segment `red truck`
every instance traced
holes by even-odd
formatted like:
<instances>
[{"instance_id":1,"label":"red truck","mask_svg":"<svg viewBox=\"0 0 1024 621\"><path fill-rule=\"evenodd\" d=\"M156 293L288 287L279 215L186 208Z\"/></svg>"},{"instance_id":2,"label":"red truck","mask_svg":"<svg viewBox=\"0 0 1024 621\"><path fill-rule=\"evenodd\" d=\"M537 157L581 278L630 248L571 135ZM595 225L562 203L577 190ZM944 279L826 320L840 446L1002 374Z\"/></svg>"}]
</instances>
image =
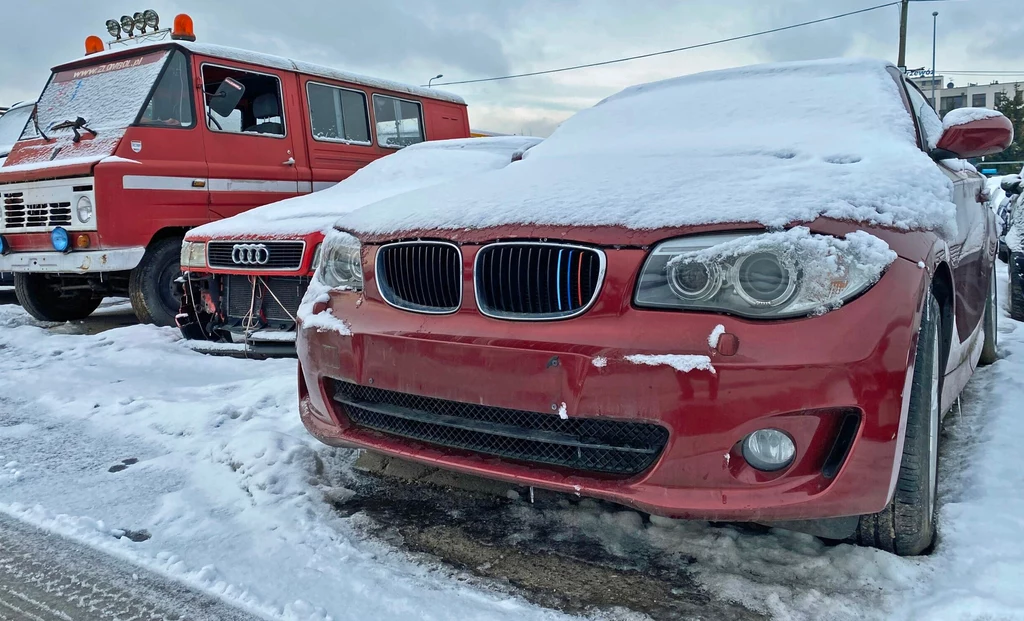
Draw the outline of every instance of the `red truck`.
<instances>
[{"instance_id":1,"label":"red truck","mask_svg":"<svg viewBox=\"0 0 1024 621\"><path fill-rule=\"evenodd\" d=\"M95 36L86 41L87 56L55 67L32 116L0 172L0 272L14 272L17 299L34 318L47 321L66 321L88 317L107 296L128 296L140 321L173 327L179 305L180 250L183 236L190 228L259 206L331 186L371 161L403 147L427 140L469 137L466 103L457 96L260 53L196 43L191 18L179 14L172 29L159 29L157 16L107 22L111 36L119 37L106 46Z\"/></svg>"}]
</instances>

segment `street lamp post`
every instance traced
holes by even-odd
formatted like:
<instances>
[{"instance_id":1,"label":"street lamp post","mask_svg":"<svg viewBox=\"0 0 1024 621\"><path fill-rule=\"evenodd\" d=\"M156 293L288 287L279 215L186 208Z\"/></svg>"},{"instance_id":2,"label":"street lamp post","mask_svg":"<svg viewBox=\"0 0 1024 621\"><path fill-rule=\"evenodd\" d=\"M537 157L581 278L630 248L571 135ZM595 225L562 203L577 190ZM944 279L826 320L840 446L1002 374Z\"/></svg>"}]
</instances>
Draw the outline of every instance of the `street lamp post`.
<instances>
[{"instance_id":1,"label":"street lamp post","mask_svg":"<svg viewBox=\"0 0 1024 621\"><path fill-rule=\"evenodd\" d=\"M938 115L939 107L936 97L936 82L938 77L936 71L936 59L937 37L937 19L938 13L936 10L933 14L933 42L932 75L932 96L933 108Z\"/></svg>"},{"instance_id":2,"label":"street lamp post","mask_svg":"<svg viewBox=\"0 0 1024 621\"><path fill-rule=\"evenodd\" d=\"M428 88L431 87L433 81L444 77L443 74L439 74L428 80Z\"/></svg>"}]
</instances>

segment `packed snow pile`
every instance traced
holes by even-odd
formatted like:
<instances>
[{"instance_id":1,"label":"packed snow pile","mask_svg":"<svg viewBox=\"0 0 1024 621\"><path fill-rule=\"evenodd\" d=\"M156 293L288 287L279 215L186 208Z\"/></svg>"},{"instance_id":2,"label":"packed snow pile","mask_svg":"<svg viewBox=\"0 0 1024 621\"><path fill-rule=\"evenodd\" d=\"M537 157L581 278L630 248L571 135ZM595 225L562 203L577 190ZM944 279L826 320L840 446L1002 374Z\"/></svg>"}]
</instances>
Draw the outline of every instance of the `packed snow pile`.
<instances>
[{"instance_id":1,"label":"packed snow pile","mask_svg":"<svg viewBox=\"0 0 1024 621\"><path fill-rule=\"evenodd\" d=\"M230 237L243 239L247 237L293 237L329 231L337 218L347 212L396 195L432 185L448 182L460 183L463 177L502 168L510 164L514 155L535 146L541 139L527 137L493 137L424 142L413 145L370 163L339 184L319 192L282 201L248 211L231 218L211 223L190 231L186 239L195 240Z\"/></svg>"},{"instance_id":2,"label":"packed snow pile","mask_svg":"<svg viewBox=\"0 0 1024 621\"><path fill-rule=\"evenodd\" d=\"M658 366L668 366L682 373L688 373L695 370L706 371L716 375L716 370L712 365L710 357L702 355L638 355L625 356L627 361L637 365Z\"/></svg>"},{"instance_id":3,"label":"packed snow pile","mask_svg":"<svg viewBox=\"0 0 1024 621\"><path fill-rule=\"evenodd\" d=\"M971 122L1003 116L999 111L986 108L959 108L948 112L943 119L943 127L948 128L966 124Z\"/></svg>"},{"instance_id":4,"label":"packed snow pile","mask_svg":"<svg viewBox=\"0 0 1024 621\"><path fill-rule=\"evenodd\" d=\"M331 288L323 283L318 276L312 279L309 284L297 311L297 318L302 329L313 329L319 332L336 332L343 336L352 336L350 325L339 317L334 316L331 309L327 308L319 312L315 312L315 306L329 301Z\"/></svg>"},{"instance_id":5,"label":"packed snow pile","mask_svg":"<svg viewBox=\"0 0 1024 621\"><path fill-rule=\"evenodd\" d=\"M545 142L529 152L521 165L391 199L345 216L338 225L357 233L387 235L402 231L491 227L507 225L614 226L641 229L723 223L755 223L770 227L811 221L820 216L903 229L933 229L951 235L956 229L951 182L918 146L916 129L886 62L867 60L830 60L758 66L706 73L632 87L569 119ZM729 201L715 200L725 186L732 190Z\"/></svg>"}]
</instances>

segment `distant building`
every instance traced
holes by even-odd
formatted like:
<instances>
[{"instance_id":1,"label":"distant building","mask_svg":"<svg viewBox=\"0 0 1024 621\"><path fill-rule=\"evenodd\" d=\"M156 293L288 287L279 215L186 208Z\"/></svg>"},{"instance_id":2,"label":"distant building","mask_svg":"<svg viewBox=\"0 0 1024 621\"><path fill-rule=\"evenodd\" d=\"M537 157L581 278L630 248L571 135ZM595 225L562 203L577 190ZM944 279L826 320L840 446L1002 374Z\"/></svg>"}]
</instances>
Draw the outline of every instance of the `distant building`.
<instances>
[{"instance_id":1,"label":"distant building","mask_svg":"<svg viewBox=\"0 0 1024 621\"><path fill-rule=\"evenodd\" d=\"M1024 91L1024 82L993 82L987 85L969 83L965 86L956 86L952 80L947 82L942 75L934 77L927 75L920 77L909 77L917 85L931 102L933 79L937 86L936 95L939 102L938 111L941 118L951 110L967 107L982 107L994 109L999 105L1004 98L1013 98L1017 89Z\"/></svg>"}]
</instances>

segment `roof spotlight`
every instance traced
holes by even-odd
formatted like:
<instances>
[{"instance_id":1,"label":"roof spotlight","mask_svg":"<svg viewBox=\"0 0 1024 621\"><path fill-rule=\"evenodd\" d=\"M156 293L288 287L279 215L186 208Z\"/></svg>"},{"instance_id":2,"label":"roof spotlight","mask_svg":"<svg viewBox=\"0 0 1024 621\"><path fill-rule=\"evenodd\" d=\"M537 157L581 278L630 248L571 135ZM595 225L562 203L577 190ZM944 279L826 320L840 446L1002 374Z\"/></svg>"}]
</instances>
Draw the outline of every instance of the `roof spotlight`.
<instances>
[{"instance_id":1,"label":"roof spotlight","mask_svg":"<svg viewBox=\"0 0 1024 621\"><path fill-rule=\"evenodd\" d=\"M156 11L151 9L148 9L143 12L143 16L145 24L145 26L149 28L154 31L158 30L159 24L159 17Z\"/></svg>"},{"instance_id":2,"label":"roof spotlight","mask_svg":"<svg viewBox=\"0 0 1024 621\"><path fill-rule=\"evenodd\" d=\"M144 17L142 12L135 12L132 17L135 28L142 34L146 34L146 25Z\"/></svg>"},{"instance_id":3,"label":"roof spotlight","mask_svg":"<svg viewBox=\"0 0 1024 621\"><path fill-rule=\"evenodd\" d=\"M123 32L129 37L133 36L135 22L132 16L125 15L120 18L120 24Z\"/></svg>"},{"instance_id":4,"label":"roof spotlight","mask_svg":"<svg viewBox=\"0 0 1024 621\"><path fill-rule=\"evenodd\" d=\"M114 37L119 41L121 37L121 26L118 21L113 19L106 20L106 27L108 32L110 36Z\"/></svg>"}]
</instances>

